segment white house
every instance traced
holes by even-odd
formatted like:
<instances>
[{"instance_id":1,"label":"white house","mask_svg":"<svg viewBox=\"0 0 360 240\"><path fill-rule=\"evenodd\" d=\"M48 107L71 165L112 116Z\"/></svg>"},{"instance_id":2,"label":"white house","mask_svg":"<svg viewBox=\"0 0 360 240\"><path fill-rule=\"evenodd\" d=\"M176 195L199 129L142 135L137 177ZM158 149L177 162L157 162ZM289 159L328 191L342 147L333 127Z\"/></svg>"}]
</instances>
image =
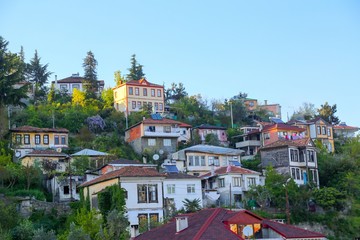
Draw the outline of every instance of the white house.
<instances>
[{"instance_id":1,"label":"white house","mask_svg":"<svg viewBox=\"0 0 360 240\"><path fill-rule=\"evenodd\" d=\"M213 172L209 172L199 177L203 180L203 184L205 193L205 197L208 204L215 204L211 200L213 199L212 194L215 189L220 196L218 204L229 206L234 206L239 208L243 207L242 203L246 197L246 192L250 190L251 186L264 185L264 180L261 176L260 177L261 173L240 167L230 165L226 167L221 167L217 169Z\"/></svg>"},{"instance_id":2,"label":"white house","mask_svg":"<svg viewBox=\"0 0 360 240\"><path fill-rule=\"evenodd\" d=\"M182 173L173 173L166 173L166 177L163 181L163 188L165 203L164 209L168 213L174 210L181 210L184 206L183 201L186 199L191 200L200 199L200 205L202 208L202 193L201 180L199 177Z\"/></svg>"},{"instance_id":3,"label":"white house","mask_svg":"<svg viewBox=\"0 0 360 240\"><path fill-rule=\"evenodd\" d=\"M198 176L206 173L210 171L218 168L222 166L235 165L240 166L240 155L245 151L241 150L209 145L204 145L200 144L186 148L172 154L172 161L176 160L176 165L179 171Z\"/></svg>"}]
</instances>

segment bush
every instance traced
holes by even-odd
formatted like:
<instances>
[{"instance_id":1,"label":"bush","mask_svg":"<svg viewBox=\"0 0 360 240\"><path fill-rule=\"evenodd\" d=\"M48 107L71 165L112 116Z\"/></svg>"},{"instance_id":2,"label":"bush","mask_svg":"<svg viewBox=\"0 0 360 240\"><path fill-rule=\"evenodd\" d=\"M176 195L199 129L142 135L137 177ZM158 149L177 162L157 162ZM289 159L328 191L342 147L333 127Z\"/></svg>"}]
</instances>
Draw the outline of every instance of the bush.
<instances>
[{"instance_id":1,"label":"bush","mask_svg":"<svg viewBox=\"0 0 360 240\"><path fill-rule=\"evenodd\" d=\"M17 190L10 192L7 193L8 196L14 196L29 197L29 196L41 201L45 201L46 200L46 196L45 196L44 192L41 191L36 189L32 189L34 190Z\"/></svg>"}]
</instances>

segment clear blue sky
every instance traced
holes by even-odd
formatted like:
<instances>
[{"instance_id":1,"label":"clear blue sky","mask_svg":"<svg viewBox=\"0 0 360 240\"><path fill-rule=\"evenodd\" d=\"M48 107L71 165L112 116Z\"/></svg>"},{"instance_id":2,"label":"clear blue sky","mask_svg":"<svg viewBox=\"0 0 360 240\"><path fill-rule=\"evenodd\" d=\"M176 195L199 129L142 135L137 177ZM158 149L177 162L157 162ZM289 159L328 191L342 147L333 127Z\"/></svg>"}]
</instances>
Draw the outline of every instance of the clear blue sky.
<instances>
[{"instance_id":1,"label":"clear blue sky","mask_svg":"<svg viewBox=\"0 0 360 240\"><path fill-rule=\"evenodd\" d=\"M56 74L61 79L78 72L83 75L82 63L87 51L92 50L98 62L98 78L105 80L106 87L114 86L113 73L120 69L124 75L130 66L130 56L135 53L139 62L144 65L144 71L149 81L169 87L172 82L182 82L190 95L201 94L206 100L229 98L241 92L248 93L249 97L282 105L283 120L305 102L313 103L317 108L327 100L330 104L337 104L339 117L349 125L360 126L359 96L360 82L360 1L320 1L245 1L235 0L231 1L157 0L108 1L72 0L52 1L38 0L34 1L0 0L0 35L10 42L9 49L13 52L18 52L24 46L27 61L32 58L36 48L44 64L49 62L49 70Z\"/></svg>"}]
</instances>

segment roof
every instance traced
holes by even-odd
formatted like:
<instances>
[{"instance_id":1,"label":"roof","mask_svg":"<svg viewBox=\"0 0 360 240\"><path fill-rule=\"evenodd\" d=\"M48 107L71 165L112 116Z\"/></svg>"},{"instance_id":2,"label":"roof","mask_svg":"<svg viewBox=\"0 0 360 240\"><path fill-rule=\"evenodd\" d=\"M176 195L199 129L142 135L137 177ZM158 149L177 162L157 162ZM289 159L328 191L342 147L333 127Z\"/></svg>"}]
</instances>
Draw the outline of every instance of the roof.
<instances>
[{"instance_id":1,"label":"roof","mask_svg":"<svg viewBox=\"0 0 360 240\"><path fill-rule=\"evenodd\" d=\"M334 125L333 128L336 130L349 130L358 131L359 129L359 127L348 126L344 123L338 125Z\"/></svg>"},{"instance_id":2,"label":"roof","mask_svg":"<svg viewBox=\"0 0 360 240\"><path fill-rule=\"evenodd\" d=\"M275 123L277 124L266 125L263 127L262 132L266 132L275 129L282 130L295 131L300 132L304 132L305 130L305 129L295 126L290 125L283 123Z\"/></svg>"},{"instance_id":3,"label":"roof","mask_svg":"<svg viewBox=\"0 0 360 240\"><path fill-rule=\"evenodd\" d=\"M30 126L24 125L26 126L23 126L11 129L12 132L25 132L34 133L32 132L39 133L69 133L69 130L64 128L41 128Z\"/></svg>"},{"instance_id":4,"label":"roof","mask_svg":"<svg viewBox=\"0 0 360 240\"><path fill-rule=\"evenodd\" d=\"M137 160L132 160L120 158L121 159L114 160L108 163L108 165L112 165L119 164L119 165L124 164L142 164L147 165Z\"/></svg>"},{"instance_id":5,"label":"roof","mask_svg":"<svg viewBox=\"0 0 360 240\"><path fill-rule=\"evenodd\" d=\"M263 223L264 224L265 224L270 228L284 237L288 239L293 238L297 238L295 239L302 238L325 238L326 236L320 233L315 232L303 229L290 225L284 224L269 220L265 219L264 218Z\"/></svg>"},{"instance_id":6,"label":"roof","mask_svg":"<svg viewBox=\"0 0 360 240\"><path fill-rule=\"evenodd\" d=\"M56 81L58 83L81 83L86 80L85 79L85 78L78 76L80 75L74 74L76 75L73 75L69 77L62 79ZM98 80L96 81L100 83L100 85L104 85L104 80ZM53 85L55 82L55 81L52 81Z\"/></svg>"},{"instance_id":7,"label":"roof","mask_svg":"<svg viewBox=\"0 0 360 240\"><path fill-rule=\"evenodd\" d=\"M229 148L217 146L202 144L197 145L193 146L183 149L183 151L188 152L198 152L214 154L225 155L239 155L245 151L242 150Z\"/></svg>"},{"instance_id":8,"label":"roof","mask_svg":"<svg viewBox=\"0 0 360 240\"><path fill-rule=\"evenodd\" d=\"M202 124L193 128L196 129L211 129L222 130L226 130L226 129L225 127L217 126L206 124Z\"/></svg>"},{"instance_id":9,"label":"roof","mask_svg":"<svg viewBox=\"0 0 360 240\"><path fill-rule=\"evenodd\" d=\"M26 157L27 156L31 156L42 157L40 156L49 157L67 157L68 155L64 153L58 152L52 149L49 149L45 150L33 150L32 152L25 154L22 158Z\"/></svg>"},{"instance_id":10,"label":"roof","mask_svg":"<svg viewBox=\"0 0 360 240\"><path fill-rule=\"evenodd\" d=\"M260 175L261 173L248 169L236 166L232 166L231 165L223 167L222 167L215 169L214 173L216 174L214 175L232 174L245 174L243 175L249 174L253 174ZM209 177L211 176L211 172L209 172L205 174L200 176L201 178L205 177Z\"/></svg>"},{"instance_id":11,"label":"roof","mask_svg":"<svg viewBox=\"0 0 360 240\"><path fill-rule=\"evenodd\" d=\"M72 156L106 156L110 154L107 153L98 151L90 149L84 149L71 155Z\"/></svg>"},{"instance_id":12,"label":"roof","mask_svg":"<svg viewBox=\"0 0 360 240\"><path fill-rule=\"evenodd\" d=\"M194 175L191 175L182 173L178 173L172 172L170 173L165 173L166 177L166 179L198 179L200 178Z\"/></svg>"},{"instance_id":13,"label":"roof","mask_svg":"<svg viewBox=\"0 0 360 240\"><path fill-rule=\"evenodd\" d=\"M164 86L163 85L153 84L155 83L150 83L150 82L145 79L147 78L143 78L139 80L132 80L125 82L122 84L113 88L114 89L125 85L140 86L147 86L160 88L164 88Z\"/></svg>"},{"instance_id":14,"label":"roof","mask_svg":"<svg viewBox=\"0 0 360 240\"><path fill-rule=\"evenodd\" d=\"M271 143L260 148L260 150L272 148L287 147L291 146L298 147L304 147L309 146L310 143L312 147L313 145L313 143L311 139L309 138L302 138L304 139L290 140L279 140L275 142Z\"/></svg>"},{"instance_id":15,"label":"roof","mask_svg":"<svg viewBox=\"0 0 360 240\"><path fill-rule=\"evenodd\" d=\"M135 238L137 240L146 240L150 239L155 240L163 240L165 235L167 239L180 240L184 239L203 240L217 240L221 235L221 239L234 240L243 239L231 231L227 225L222 222L234 213L233 212L220 208L211 208L209 209L204 209L192 214L186 214L178 216L188 216L188 227L185 229L177 233L176 230L176 220L173 218L170 222L159 227L151 230L140 235Z\"/></svg>"},{"instance_id":16,"label":"roof","mask_svg":"<svg viewBox=\"0 0 360 240\"><path fill-rule=\"evenodd\" d=\"M166 118L158 119L147 118L142 121L135 124L129 127L128 129L130 129L138 125L143 124L148 124L146 125L153 124L172 124L170 125L176 124L180 127L193 127L190 125L185 123L170 119Z\"/></svg>"},{"instance_id":17,"label":"roof","mask_svg":"<svg viewBox=\"0 0 360 240\"><path fill-rule=\"evenodd\" d=\"M327 121L320 117L317 117L313 119L306 121L309 123L315 123L321 120L322 121L327 125L331 125L331 124L327 122Z\"/></svg>"},{"instance_id":18,"label":"roof","mask_svg":"<svg viewBox=\"0 0 360 240\"><path fill-rule=\"evenodd\" d=\"M259 224L262 222L263 218L259 216L258 216L251 212L246 210L242 210L238 212L237 212L227 219L226 218L226 222L230 223L230 224L234 223L235 224L241 224L245 225L252 224Z\"/></svg>"},{"instance_id":19,"label":"roof","mask_svg":"<svg viewBox=\"0 0 360 240\"><path fill-rule=\"evenodd\" d=\"M100 176L100 177L94 179L84 183L80 185L80 187L84 187L93 185L98 183L117 178L122 177L165 177L165 175L158 172L153 168L142 167L136 166L127 166L117 170L115 170Z\"/></svg>"}]
</instances>

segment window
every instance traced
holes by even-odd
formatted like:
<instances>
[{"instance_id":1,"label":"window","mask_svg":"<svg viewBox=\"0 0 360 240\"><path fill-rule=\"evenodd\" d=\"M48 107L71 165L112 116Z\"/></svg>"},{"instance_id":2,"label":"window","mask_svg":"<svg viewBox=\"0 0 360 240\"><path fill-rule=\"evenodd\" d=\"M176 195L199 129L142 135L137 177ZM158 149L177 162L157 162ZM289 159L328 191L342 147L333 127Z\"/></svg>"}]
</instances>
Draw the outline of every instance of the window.
<instances>
[{"instance_id":1,"label":"window","mask_svg":"<svg viewBox=\"0 0 360 240\"><path fill-rule=\"evenodd\" d=\"M219 178L218 182L219 180L219 188L221 188L225 187L225 179L223 178Z\"/></svg>"},{"instance_id":2,"label":"window","mask_svg":"<svg viewBox=\"0 0 360 240\"><path fill-rule=\"evenodd\" d=\"M129 95L133 95L133 87L129 87Z\"/></svg>"},{"instance_id":3,"label":"window","mask_svg":"<svg viewBox=\"0 0 360 240\"><path fill-rule=\"evenodd\" d=\"M80 89L80 85L78 84L72 84L72 89Z\"/></svg>"},{"instance_id":4,"label":"window","mask_svg":"<svg viewBox=\"0 0 360 240\"><path fill-rule=\"evenodd\" d=\"M292 149L290 149L290 160L293 162L297 162L299 161L298 154L298 150Z\"/></svg>"},{"instance_id":5,"label":"window","mask_svg":"<svg viewBox=\"0 0 360 240\"><path fill-rule=\"evenodd\" d=\"M66 84L62 84L61 83L60 88L62 91L66 91L67 89L67 85Z\"/></svg>"},{"instance_id":6,"label":"window","mask_svg":"<svg viewBox=\"0 0 360 240\"><path fill-rule=\"evenodd\" d=\"M43 135L43 143L45 144L49 144L49 135Z\"/></svg>"},{"instance_id":7,"label":"window","mask_svg":"<svg viewBox=\"0 0 360 240\"><path fill-rule=\"evenodd\" d=\"M153 132L155 132L155 126L149 126L148 129L148 131Z\"/></svg>"},{"instance_id":8,"label":"window","mask_svg":"<svg viewBox=\"0 0 360 240\"><path fill-rule=\"evenodd\" d=\"M326 127L324 126L322 126L322 130L321 134L324 135L326 135Z\"/></svg>"},{"instance_id":9,"label":"window","mask_svg":"<svg viewBox=\"0 0 360 240\"><path fill-rule=\"evenodd\" d=\"M165 126L164 125L163 130L165 133L170 133L171 131L171 126Z\"/></svg>"},{"instance_id":10,"label":"window","mask_svg":"<svg viewBox=\"0 0 360 240\"><path fill-rule=\"evenodd\" d=\"M156 146L156 139L148 139L148 146Z\"/></svg>"},{"instance_id":11,"label":"window","mask_svg":"<svg viewBox=\"0 0 360 240\"><path fill-rule=\"evenodd\" d=\"M147 96L147 88L143 88L143 96Z\"/></svg>"},{"instance_id":12,"label":"window","mask_svg":"<svg viewBox=\"0 0 360 240\"><path fill-rule=\"evenodd\" d=\"M136 109L136 101L132 101L132 109Z\"/></svg>"},{"instance_id":13,"label":"window","mask_svg":"<svg viewBox=\"0 0 360 240\"><path fill-rule=\"evenodd\" d=\"M315 160L315 155L314 151L310 150L307 150L307 158L308 162L314 162Z\"/></svg>"},{"instance_id":14,"label":"window","mask_svg":"<svg viewBox=\"0 0 360 240\"><path fill-rule=\"evenodd\" d=\"M144 101L143 104L144 108L147 104L147 102Z\"/></svg>"},{"instance_id":15,"label":"window","mask_svg":"<svg viewBox=\"0 0 360 240\"><path fill-rule=\"evenodd\" d=\"M64 186L63 187L63 191L64 195L68 195L70 193L70 189L68 185Z\"/></svg>"},{"instance_id":16,"label":"window","mask_svg":"<svg viewBox=\"0 0 360 240\"><path fill-rule=\"evenodd\" d=\"M320 135L321 133L321 127L319 126L317 126L317 134Z\"/></svg>"},{"instance_id":17,"label":"window","mask_svg":"<svg viewBox=\"0 0 360 240\"><path fill-rule=\"evenodd\" d=\"M269 133L265 133L264 136L265 139L270 139L270 134Z\"/></svg>"},{"instance_id":18,"label":"window","mask_svg":"<svg viewBox=\"0 0 360 240\"><path fill-rule=\"evenodd\" d=\"M163 111L163 103L159 103L159 111Z\"/></svg>"},{"instance_id":19,"label":"window","mask_svg":"<svg viewBox=\"0 0 360 240\"><path fill-rule=\"evenodd\" d=\"M233 186L237 187L241 187L241 177L233 177Z\"/></svg>"},{"instance_id":20,"label":"window","mask_svg":"<svg viewBox=\"0 0 360 240\"><path fill-rule=\"evenodd\" d=\"M175 184L167 184L167 194L175 194Z\"/></svg>"},{"instance_id":21,"label":"window","mask_svg":"<svg viewBox=\"0 0 360 240\"><path fill-rule=\"evenodd\" d=\"M61 136L61 143L62 145L66 145L66 136Z\"/></svg>"},{"instance_id":22,"label":"window","mask_svg":"<svg viewBox=\"0 0 360 240\"><path fill-rule=\"evenodd\" d=\"M137 185L138 191L138 203L156 203L158 202L158 198L157 185L155 184L139 184Z\"/></svg>"},{"instance_id":23,"label":"window","mask_svg":"<svg viewBox=\"0 0 360 240\"><path fill-rule=\"evenodd\" d=\"M159 88L157 91L157 97L161 97L162 95L161 94L161 90Z\"/></svg>"},{"instance_id":24,"label":"window","mask_svg":"<svg viewBox=\"0 0 360 240\"><path fill-rule=\"evenodd\" d=\"M195 184L187 184L187 193L195 193Z\"/></svg>"},{"instance_id":25,"label":"window","mask_svg":"<svg viewBox=\"0 0 360 240\"><path fill-rule=\"evenodd\" d=\"M15 139L16 143L17 144L21 144L22 143L21 138L21 134L16 134L16 141Z\"/></svg>"},{"instance_id":26,"label":"window","mask_svg":"<svg viewBox=\"0 0 360 240\"><path fill-rule=\"evenodd\" d=\"M141 101L138 101L137 104L137 108L140 109L141 109Z\"/></svg>"},{"instance_id":27,"label":"window","mask_svg":"<svg viewBox=\"0 0 360 240\"><path fill-rule=\"evenodd\" d=\"M135 95L137 95L138 97L139 93L139 88L136 87L135 90Z\"/></svg>"},{"instance_id":28,"label":"window","mask_svg":"<svg viewBox=\"0 0 360 240\"><path fill-rule=\"evenodd\" d=\"M24 144L30 144L30 135L29 134L25 134L24 137Z\"/></svg>"},{"instance_id":29,"label":"window","mask_svg":"<svg viewBox=\"0 0 360 240\"><path fill-rule=\"evenodd\" d=\"M189 156L189 166L205 166L205 156Z\"/></svg>"},{"instance_id":30,"label":"window","mask_svg":"<svg viewBox=\"0 0 360 240\"><path fill-rule=\"evenodd\" d=\"M200 162L201 166L206 166L205 163L205 156L200 156Z\"/></svg>"},{"instance_id":31,"label":"window","mask_svg":"<svg viewBox=\"0 0 360 240\"><path fill-rule=\"evenodd\" d=\"M302 179L301 172L299 168L291 168L291 177L296 180L300 180Z\"/></svg>"},{"instance_id":32,"label":"window","mask_svg":"<svg viewBox=\"0 0 360 240\"><path fill-rule=\"evenodd\" d=\"M195 166L194 157L195 156L189 156L189 166Z\"/></svg>"},{"instance_id":33,"label":"window","mask_svg":"<svg viewBox=\"0 0 360 240\"><path fill-rule=\"evenodd\" d=\"M60 143L59 139L59 135L55 135L54 138L54 143L55 145L59 145Z\"/></svg>"},{"instance_id":34,"label":"window","mask_svg":"<svg viewBox=\"0 0 360 240\"><path fill-rule=\"evenodd\" d=\"M256 179L253 177L249 177L248 179L247 177L248 185L249 186L257 185L256 184Z\"/></svg>"},{"instance_id":35,"label":"window","mask_svg":"<svg viewBox=\"0 0 360 240\"><path fill-rule=\"evenodd\" d=\"M209 166L215 165L213 166L218 166L220 165L219 158L220 157L214 156L209 156L208 158L208 162Z\"/></svg>"},{"instance_id":36,"label":"window","mask_svg":"<svg viewBox=\"0 0 360 240\"><path fill-rule=\"evenodd\" d=\"M171 139L163 139L163 146L171 146Z\"/></svg>"},{"instance_id":37,"label":"window","mask_svg":"<svg viewBox=\"0 0 360 240\"><path fill-rule=\"evenodd\" d=\"M153 105L155 105L155 111L158 111L158 103L157 102Z\"/></svg>"},{"instance_id":38,"label":"window","mask_svg":"<svg viewBox=\"0 0 360 240\"><path fill-rule=\"evenodd\" d=\"M151 96L154 97L155 97L155 89L151 89Z\"/></svg>"},{"instance_id":39,"label":"window","mask_svg":"<svg viewBox=\"0 0 360 240\"><path fill-rule=\"evenodd\" d=\"M328 128L327 130L327 134L330 138L331 136L331 128Z\"/></svg>"},{"instance_id":40,"label":"window","mask_svg":"<svg viewBox=\"0 0 360 240\"><path fill-rule=\"evenodd\" d=\"M39 145L41 143L41 139L40 135L36 134L35 137L35 144Z\"/></svg>"}]
</instances>

